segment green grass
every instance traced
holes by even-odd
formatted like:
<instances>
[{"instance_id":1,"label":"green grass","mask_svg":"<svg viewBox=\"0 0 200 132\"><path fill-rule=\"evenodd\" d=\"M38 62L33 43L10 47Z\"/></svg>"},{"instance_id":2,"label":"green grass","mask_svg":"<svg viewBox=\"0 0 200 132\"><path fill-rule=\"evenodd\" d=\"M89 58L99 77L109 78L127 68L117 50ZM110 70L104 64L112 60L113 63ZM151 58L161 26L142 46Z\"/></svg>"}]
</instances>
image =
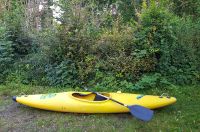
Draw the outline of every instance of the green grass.
<instances>
[{"instance_id":1,"label":"green grass","mask_svg":"<svg viewBox=\"0 0 200 132\"><path fill-rule=\"evenodd\" d=\"M165 89L159 89L157 88L149 90L141 91L136 91L136 93L148 94L159 95L163 93L168 93L168 94L177 98L177 103L173 105L160 109L155 110L155 115L152 121L145 123L134 118L128 113L122 114L86 114L64 113L55 112L40 110L20 105L10 100L13 95L46 93L57 92L70 91L74 89L64 88L43 87L37 86L38 87L22 85L14 84L10 84L8 85L0 85L0 131L53 131L77 131L75 132L84 131L125 131L129 132L136 131L149 131L179 131L198 131L200 128L200 93L199 86L194 86L176 87Z\"/></svg>"}]
</instances>

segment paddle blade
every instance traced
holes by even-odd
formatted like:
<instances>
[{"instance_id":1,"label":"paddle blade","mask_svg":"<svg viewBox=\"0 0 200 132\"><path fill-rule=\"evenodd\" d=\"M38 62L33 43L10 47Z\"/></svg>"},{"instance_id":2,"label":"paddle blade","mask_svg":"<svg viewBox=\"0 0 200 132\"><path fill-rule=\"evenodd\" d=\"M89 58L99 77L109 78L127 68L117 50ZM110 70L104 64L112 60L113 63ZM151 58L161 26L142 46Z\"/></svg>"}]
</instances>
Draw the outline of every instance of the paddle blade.
<instances>
[{"instance_id":1,"label":"paddle blade","mask_svg":"<svg viewBox=\"0 0 200 132\"><path fill-rule=\"evenodd\" d=\"M131 105L133 106L128 106L129 109L131 114L137 118L144 121L148 121L152 119L153 115L153 111L149 109L139 105Z\"/></svg>"}]
</instances>

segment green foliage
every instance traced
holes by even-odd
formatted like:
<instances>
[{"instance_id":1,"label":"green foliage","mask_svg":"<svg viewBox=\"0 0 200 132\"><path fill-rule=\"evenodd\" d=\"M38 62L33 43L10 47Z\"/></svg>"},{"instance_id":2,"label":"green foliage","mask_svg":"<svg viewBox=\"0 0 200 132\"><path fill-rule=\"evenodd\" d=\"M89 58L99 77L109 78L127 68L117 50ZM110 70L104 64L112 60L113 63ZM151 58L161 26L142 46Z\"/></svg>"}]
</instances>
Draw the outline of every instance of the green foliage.
<instances>
[{"instance_id":1,"label":"green foliage","mask_svg":"<svg viewBox=\"0 0 200 132\"><path fill-rule=\"evenodd\" d=\"M186 16L186 15L188 16L189 15L193 17L193 19L195 19L199 17L200 17L199 12L200 14L200 1L198 0L180 0L176 1L178 0L173 0L174 8L175 13L181 16Z\"/></svg>"},{"instance_id":2,"label":"green foliage","mask_svg":"<svg viewBox=\"0 0 200 132\"><path fill-rule=\"evenodd\" d=\"M126 80L124 80L122 79L122 75L120 74L115 75L111 73L105 73L98 70L97 69L95 76L96 77L87 84L94 87L92 88L99 91L115 91L119 90L126 91L131 91L133 88L134 83L133 85L133 83Z\"/></svg>"},{"instance_id":3,"label":"green foliage","mask_svg":"<svg viewBox=\"0 0 200 132\"><path fill-rule=\"evenodd\" d=\"M24 7L21 2L15 1L10 1L3 4L9 4L7 5L2 5L2 7L5 6L0 14L0 61L0 74L1 78L0 81L1 83L6 81L6 82L10 81L17 82L21 82L20 83L25 80L25 72L27 71L22 71L26 69L20 67L25 67L23 63L24 63L21 59L32 52L32 39L28 36L28 32L27 30L24 12ZM24 73L23 75L20 74Z\"/></svg>"},{"instance_id":4,"label":"green foliage","mask_svg":"<svg viewBox=\"0 0 200 132\"><path fill-rule=\"evenodd\" d=\"M134 33L135 29L130 27L131 26L121 26L117 25L110 31L105 31L102 35L98 42L93 46L93 49L98 56L99 63L98 64L100 69L104 69L106 71L111 71L115 74L119 73L123 75L123 77L131 81L133 81L138 80L141 75L141 73L149 72L149 71L153 70L155 65L154 58L151 57L151 53L147 52L146 49L142 50L143 46L140 46L135 43Z\"/></svg>"},{"instance_id":5,"label":"green foliage","mask_svg":"<svg viewBox=\"0 0 200 132\"><path fill-rule=\"evenodd\" d=\"M189 18L184 19L186 20L182 20L182 22L179 22L179 24L175 31L178 40L177 44L176 55L174 55L174 67L169 74L173 75L177 81L179 85L182 81L185 84L195 84L197 80L198 81L199 81L199 77L200 69L199 70L200 62L200 53L199 55L200 47L200 38L198 37L200 34L200 27L198 22L194 22Z\"/></svg>"},{"instance_id":6,"label":"green foliage","mask_svg":"<svg viewBox=\"0 0 200 132\"><path fill-rule=\"evenodd\" d=\"M195 30L191 27L193 23L188 23L187 20L182 20L168 11L166 8L160 7L154 3L148 8L143 10L141 17L141 25L140 32L136 35L138 35L137 39L138 43L144 44L148 48L154 51L155 57L157 60L156 71L162 74L167 77L169 81L178 84L187 84L194 83L196 80L194 73L198 74L197 73L197 63L196 59L198 58L198 54L195 47L192 42L185 42L188 40L194 40L194 33L199 30ZM195 43L197 48L200 44Z\"/></svg>"},{"instance_id":7,"label":"green foliage","mask_svg":"<svg viewBox=\"0 0 200 132\"><path fill-rule=\"evenodd\" d=\"M23 78L22 83L28 84L47 85L46 75L45 68L48 63L48 59L43 55L40 53L35 53L33 54L29 54L23 61L16 63L16 64L15 68L17 72L18 70L19 75L17 76L22 76Z\"/></svg>"},{"instance_id":8,"label":"green foliage","mask_svg":"<svg viewBox=\"0 0 200 132\"><path fill-rule=\"evenodd\" d=\"M9 7L4 8L0 14L0 82L10 82L39 85L66 86L71 86L73 87L85 85L92 86L98 90L118 90L129 91L137 89L145 89L157 87L164 87L172 83L179 84L194 84L200 82L200 32L199 2L196 0L191 0L187 2L183 0L178 1L162 0L158 1L152 0L135 1L127 0L122 1L118 0L100 1L81 1L73 0L66 2L65 0L61 0L56 4L60 5L62 12L62 17L57 19L61 24L52 23L50 6L53 4L48 2L49 9L44 11L41 20L42 30L38 31L33 28L33 25L28 25L29 21L25 7L21 2L15 1L11 1ZM31 18L35 19L38 14L31 13ZM176 6L181 2L181 6Z\"/></svg>"},{"instance_id":9,"label":"green foliage","mask_svg":"<svg viewBox=\"0 0 200 132\"><path fill-rule=\"evenodd\" d=\"M171 83L166 80L166 79L161 76L161 74L157 73L150 75L143 75L140 81L139 81L131 88L137 90L141 89L145 89L156 88L160 87L164 88L162 87L167 87L171 86Z\"/></svg>"},{"instance_id":10,"label":"green foliage","mask_svg":"<svg viewBox=\"0 0 200 132\"><path fill-rule=\"evenodd\" d=\"M77 72L75 66L73 62L69 60L64 60L66 61L63 61L59 64L47 65L45 70L47 74L47 79L50 85L53 86L71 86L73 87L77 85L77 79L76 81L77 76Z\"/></svg>"},{"instance_id":11,"label":"green foliage","mask_svg":"<svg viewBox=\"0 0 200 132\"><path fill-rule=\"evenodd\" d=\"M8 34L7 38L11 41L12 41L14 45L11 46L15 49L14 50L15 57L19 58L23 57L28 54L31 53L32 47L32 40L27 34L28 30L27 29L28 26L26 21L25 18L25 9L24 5L20 2L16 1L10 1L10 5L7 8L9 9L3 11L2 19L4 23L4 25Z\"/></svg>"},{"instance_id":12,"label":"green foliage","mask_svg":"<svg viewBox=\"0 0 200 132\"><path fill-rule=\"evenodd\" d=\"M0 26L0 83L2 83L3 82L10 71L11 66L12 68L12 64L14 61L14 51L12 45L13 47L13 43L7 39L7 35L8 35L5 28L2 26Z\"/></svg>"},{"instance_id":13,"label":"green foliage","mask_svg":"<svg viewBox=\"0 0 200 132\"><path fill-rule=\"evenodd\" d=\"M166 10L156 5L151 5L148 9L144 10L141 17L142 27L143 28L141 32L145 37L145 39L143 39L139 38L139 43L142 43L146 45L154 50L157 50L156 54L156 58L157 58L159 62L158 65L159 71L161 70L168 71L170 67L171 63L171 56L173 56L174 48L176 48L176 42L177 38L176 37L173 29L175 28L178 21L177 21L175 16L174 16Z\"/></svg>"}]
</instances>

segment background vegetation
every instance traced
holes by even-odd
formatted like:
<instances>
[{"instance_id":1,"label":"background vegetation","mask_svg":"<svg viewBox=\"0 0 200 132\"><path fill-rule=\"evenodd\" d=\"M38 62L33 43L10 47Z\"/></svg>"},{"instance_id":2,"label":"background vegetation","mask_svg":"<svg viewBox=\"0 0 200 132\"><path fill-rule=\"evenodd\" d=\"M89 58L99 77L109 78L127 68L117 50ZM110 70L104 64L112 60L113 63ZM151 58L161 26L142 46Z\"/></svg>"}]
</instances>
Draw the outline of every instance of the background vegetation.
<instances>
[{"instance_id":1,"label":"background vegetation","mask_svg":"<svg viewBox=\"0 0 200 132\"><path fill-rule=\"evenodd\" d=\"M156 87L164 87L174 85L198 84L200 81L200 43L200 0L158 0L139 0L135 1L131 0L71 0L67 2L64 0L54 3L50 0L48 2L48 9L41 18L42 24L42 28L39 30L26 22L28 18L26 14L27 10L26 5L23 0L12 0L9 4L7 1L1 0L0 5L0 84L13 83L19 83L46 86L58 86L71 87L88 86L93 87L99 90L122 90L129 91L137 89L146 89ZM49 8L54 4L58 4L63 12L61 17L56 19L61 23L56 23L50 14L53 11Z\"/></svg>"}]
</instances>

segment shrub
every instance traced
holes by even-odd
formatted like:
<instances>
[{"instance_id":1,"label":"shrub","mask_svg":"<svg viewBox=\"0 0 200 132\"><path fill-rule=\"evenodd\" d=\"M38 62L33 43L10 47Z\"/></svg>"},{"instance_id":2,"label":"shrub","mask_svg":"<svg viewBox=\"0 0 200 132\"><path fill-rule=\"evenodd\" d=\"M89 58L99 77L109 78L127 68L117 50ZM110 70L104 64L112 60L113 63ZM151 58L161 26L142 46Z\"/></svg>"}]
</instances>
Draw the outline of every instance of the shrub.
<instances>
[{"instance_id":1,"label":"shrub","mask_svg":"<svg viewBox=\"0 0 200 132\"><path fill-rule=\"evenodd\" d=\"M134 85L133 83L122 78L121 78L122 76L118 74L119 75L115 75L111 73L105 73L101 71L97 70L95 76L95 78L93 80L89 81L88 85L92 86L93 89L100 91L116 91L120 90L125 91L131 91Z\"/></svg>"},{"instance_id":2,"label":"shrub","mask_svg":"<svg viewBox=\"0 0 200 132\"><path fill-rule=\"evenodd\" d=\"M64 60L66 61L63 61L59 64L47 65L45 70L47 74L47 79L50 85L53 86L70 86L75 87L77 84L77 71L73 62L69 60Z\"/></svg>"},{"instance_id":3,"label":"shrub","mask_svg":"<svg viewBox=\"0 0 200 132\"><path fill-rule=\"evenodd\" d=\"M8 34L7 33L6 29L2 26L0 26L0 83L4 82L6 78L6 77L10 71L10 67L11 68L14 61L14 50L12 46L13 46L13 42L8 40L7 37Z\"/></svg>"},{"instance_id":4,"label":"shrub","mask_svg":"<svg viewBox=\"0 0 200 132\"><path fill-rule=\"evenodd\" d=\"M160 87L158 88L168 87L172 84L171 83L167 81L164 77L162 77L160 73L156 73L148 75L143 75L142 78L131 88L136 90L143 89L157 88Z\"/></svg>"},{"instance_id":5,"label":"shrub","mask_svg":"<svg viewBox=\"0 0 200 132\"><path fill-rule=\"evenodd\" d=\"M140 45L146 45L146 48L151 49L156 52L154 53L156 60L157 58L156 72L160 73L165 76L166 76L168 80L174 83L179 84L190 84L196 82L195 76L199 73L197 69L198 64L198 54L197 50L199 49L199 39L195 37L199 35L198 28L195 23L190 20L192 19L181 19L176 16L168 11L167 9L154 3L148 8L143 10L141 17L141 28L136 37L137 41ZM195 39L195 44L194 42Z\"/></svg>"},{"instance_id":6,"label":"shrub","mask_svg":"<svg viewBox=\"0 0 200 132\"><path fill-rule=\"evenodd\" d=\"M104 70L107 71L112 71L113 74L117 74L120 73L123 75L124 79L128 79L130 81L134 81L139 79L142 74L146 72L153 71L154 69L155 63L156 63L150 52L149 52L142 46L138 46L136 42L135 43L134 33L135 29L129 26L120 26L116 25L111 31L107 31L107 30L103 33L97 42L93 47L93 49L98 58L98 62L99 68Z\"/></svg>"},{"instance_id":7,"label":"shrub","mask_svg":"<svg viewBox=\"0 0 200 132\"><path fill-rule=\"evenodd\" d=\"M200 1L198 0L190 0L184 1L186 0L182 0L176 1L178 0L173 0L174 7L174 11L177 15L184 16L192 16L194 20L198 18L199 16L200 18L199 12L200 14Z\"/></svg>"},{"instance_id":8,"label":"shrub","mask_svg":"<svg viewBox=\"0 0 200 132\"><path fill-rule=\"evenodd\" d=\"M17 58L21 58L30 53L32 49L32 45L31 39L28 35L27 25L25 17L25 9L24 5L20 2L14 1L9 1L8 4L7 8L4 9L2 15L2 21L4 22L4 26L6 27L7 34L7 38L11 41L13 41L14 45L12 46L14 50L15 57Z\"/></svg>"},{"instance_id":9,"label":"shrub","mask_svg":"<svg viewBox=\"0 0 200 132\"><path fill-rule=\"evenodd\" d=\"M177 75L173 73L175 69L170 72L171 75L174 76L176 82L174 83L181 84L181 79L184 84L193 84L197 83L198 80L199 82L199 78L198 76L200 72L199 65L200 67L200 53L199 55L200 47L200 38L198 37L200 34L200 27L198 22L193 22L191 18L189 17L181 20L183 21L179 23L177 28L175 30L176 35L178 40L177 43L176 55L173 56L174 60L174 67L175 67L177 71Z\"/></svg>"},{"instance_id":10,"label":"shrub","mask_svg":"<svg viewBox=\"0 0 200 132\"><path fill-rule=\"evenodd\" d=\"M69 1L61 0L57 3L61 6L61 10L64 11L62 17L58 19L61 23L47 27L44 23L42 30L36 31L26 24L23 5L16 1L11 1L9 9L4 8L0 15L0 72L1 82L7 81L21 82L27 84L62 86L72 86L91 85L100 90L120 90L128 91L138 89L144 89L169 85L170 83L183 84L194 84L200 81L200 32L198 8L193 9L189 8L184 9L185 13L191 15L187 17L181 13L182 19L171 12L172 5L180 2L163 1L155 2L154 0L150 1L136 1L134 2L129 0L121 1L116 0L112 1L79 1L75 0ZM117 14L113 14L111 5L117 8ZM50 17L44 17L43 22L47 22ZM181 10L178 6L177 11ZM48 6L52 5L51 1ZM191 6L196 7L196 5Z\"/></svg>"}]
</instances>

